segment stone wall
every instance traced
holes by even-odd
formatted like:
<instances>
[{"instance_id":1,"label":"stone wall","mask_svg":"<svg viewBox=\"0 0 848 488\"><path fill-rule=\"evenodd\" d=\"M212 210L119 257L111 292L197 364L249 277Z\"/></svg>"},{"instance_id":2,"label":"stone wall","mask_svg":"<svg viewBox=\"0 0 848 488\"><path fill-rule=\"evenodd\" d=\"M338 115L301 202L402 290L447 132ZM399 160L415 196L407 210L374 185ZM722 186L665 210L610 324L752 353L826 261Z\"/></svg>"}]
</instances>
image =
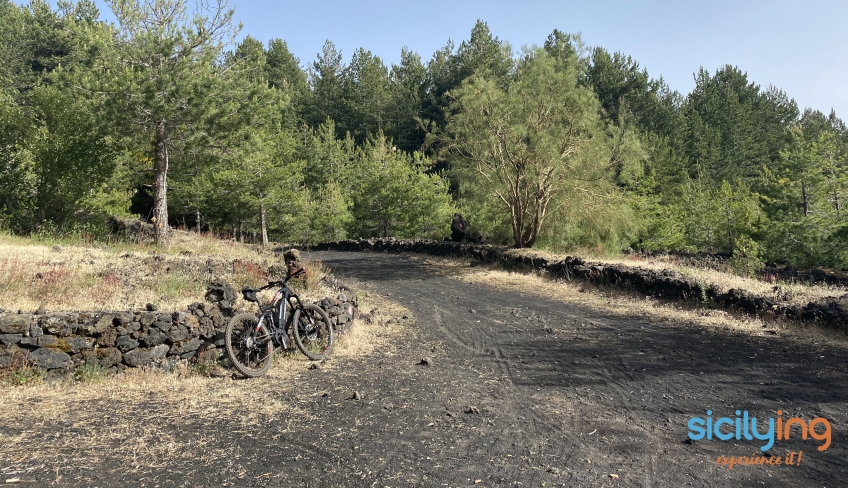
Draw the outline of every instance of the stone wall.
<instances>
[{"instance_id":1,"label":"stone wall","mask_svg":"<svg viewBox=\"0 0 848 488\"><path fill-rule=\"evenodd\" d=\"M4 312L0 308L0 368L7 368L23 360L48 371L51 376L65 375L79 366L95 364L110 372L121 371L129 367L158 367L168 370L177 359L214 361L226 354L224 338L226 326L237 312L231 305L235 300L235 292L227 285L217 282L207 292L207 302L192 304L184 311L166 312L158 311L150 304L146 310L111 313L103 312L57 312L38 314ZM326 311L338 332L344 332L352 326L358 305L356 296L349 298L343 293L336 298L326 298L318 302Z\"/></svg>"},{"instance_id":2,"label":"stone wall","mask_svg":"<svg viewBox=\"0 0 848 488\"><path fill-rule=\"evenodd\" d=\"M485 262L499 262L509 265L544 270L554 276L570 279L578 279L621 288L658 298L674 300L688 300L709 307L718 307L740 310L751 314L774 317L779 316L799 321L812 322L848 330L848 295L827 298L801 306L792 304L772 297L758 296L743 290L732 289L722 293L713 285L704 284L670 270L658 271L629 266L587 262L577 257L569 257L557 262L512 251L505 247L444 241L420 240L402 240L389 238L349 240L318 244L314 250L404 252L425 254L448 257L469 257Z\"/></svg>"}]
</instances>

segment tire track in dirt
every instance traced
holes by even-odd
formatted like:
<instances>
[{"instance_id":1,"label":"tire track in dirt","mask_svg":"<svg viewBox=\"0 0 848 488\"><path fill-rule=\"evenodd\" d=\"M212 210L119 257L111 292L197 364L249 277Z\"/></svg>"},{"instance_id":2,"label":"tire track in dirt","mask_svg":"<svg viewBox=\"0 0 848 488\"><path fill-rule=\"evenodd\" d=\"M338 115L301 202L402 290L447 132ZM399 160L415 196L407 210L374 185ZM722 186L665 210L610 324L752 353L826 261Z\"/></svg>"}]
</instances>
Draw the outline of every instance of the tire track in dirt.
<instances>
[{"instance_id":1,"label":"tire track in dirt","mask_svg":"<svg viewBox=\"0 0 848 488\"><path fill-rule=\"evenodd\" d=\"M434 342L443 343L444 354L427 374L450 375L453 380L441 383L445 393L426 400L444 401L444 397L486 405L491 426L466 432L469 436L453 439L464 448L463 462L482 466L495 475L483 479L483 484L542 483L566 486L592 486L619 484L626 486L762 486L761 482L804 486L834 484L848 468L844 446L835 444L803 470L755 469L729 471L715 465L715 455L749 455L754 445L711 442L686 444L686 420L711 408L731 416L732 409L745 408L764 416L789 403L806 412L825 411L845 417L848 410L848 383L834 362L821 371L808 368L810 358L821 355L836 359L845 355L844 347L816 352L807 346L735 332L707 331L693 324L674 324L643 317L622 317L581 307L435 276L404 256L371 253L321 253L312 253L343 279L346 275L367 283L411 308L427 348ZM845 433L846 418L833 418L834 436ZM815 450L813 444L793 443L786 448ZM784 371L778 379L767 381L778 368Z\"/></svg>"},{"instance_id":2,"label":"tire track in dirt","mask_svg":"<svg viewBox=\"0 0 848 488\"><path fill-rule=\"evenodd\" d=\"M564 439L574 442L560 424L552 421L539 413L525 393L515 386L515 369L510 365L509 358L497 341L497 335L493 335L491 324L502 311L474 311L473 319L464 321L461 335L443 324L442 315L450 313L435 305L433 315L434 323L440 332L448 339L459 346L476 354L478 360L488 361L491 368L501 380L497 395L504 400L505 408L498 413L523 420L521 428L509 431L509 435L497 438L493 448L503 447L508 449L517 444L529 446L528 450L533 456L542 457L549 455L546 444L538 441L554 432ZM516 478L522 474L517 466L505 471L505 475ZM512 327L512 332L522 333L527 331L520 327Z\"/></svg>"}]
</instances>

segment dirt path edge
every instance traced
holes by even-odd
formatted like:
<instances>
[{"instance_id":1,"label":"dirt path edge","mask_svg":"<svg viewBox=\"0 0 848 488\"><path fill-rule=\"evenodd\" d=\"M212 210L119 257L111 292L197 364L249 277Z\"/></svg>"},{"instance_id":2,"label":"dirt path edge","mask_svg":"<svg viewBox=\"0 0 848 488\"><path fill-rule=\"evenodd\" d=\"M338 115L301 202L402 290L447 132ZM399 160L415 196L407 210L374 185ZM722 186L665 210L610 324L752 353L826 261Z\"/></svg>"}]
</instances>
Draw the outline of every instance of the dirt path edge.
<instances>
[{"instance_id":1,"label":"dirt path edge","mask_svg":"<svg viewBox=\"0 0 848 488\"><path fill-rule=\"evenodd\" d=\"M802 306L776 301L772 298L755 294L745 290L733 289L723 292L713 284L696 281L672 270L655 271L638 267L585 261L578 257L569 256L562 260L552 262L545 258L524 253L504 247L448 241L439 241L418 239L412 240L387 238L347 240L322 243L312 249L318 251L367 251L423 254L442 257L462 257L471 258L487 263L499 263L507 267L546 271L555 277L584 280L599 285L612 286L665 300L682 301L700 304L706 308L722 308L741 311L767 319L780 317L799 322L814 323L848 332L848 295L829 297Z\"/></svg>"}]
</instances>

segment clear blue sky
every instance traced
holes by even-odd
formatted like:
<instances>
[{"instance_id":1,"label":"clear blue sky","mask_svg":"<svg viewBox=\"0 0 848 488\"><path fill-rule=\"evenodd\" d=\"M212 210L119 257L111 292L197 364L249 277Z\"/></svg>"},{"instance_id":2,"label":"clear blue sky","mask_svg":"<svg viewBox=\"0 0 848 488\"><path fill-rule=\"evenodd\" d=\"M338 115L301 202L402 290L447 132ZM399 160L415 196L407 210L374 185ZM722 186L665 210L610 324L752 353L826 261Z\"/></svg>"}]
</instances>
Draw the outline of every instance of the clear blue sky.
<instances>
[{"instance_id":1,"label":"clear blue sky","mask_svg":"<svg viewBox=\"0 0 848 488\"><path fill-rule=\"evenodd\" d=\"M242 36L249 35L265 42L273 38L283 38L304 66L313 62L326 39L333 41L347 62L355 49L362 47L381 57L387 65L398 61L403 45L420 54L424 63L451 38L457 45L468 37L477 18L486 21L495 36L510 43L516 51L524 45L541 44L554 28L570 33L581 32L584 43L631 55L653 78L662 75L671 88L686 94L694 87L693 74L702 66L711 72L725 64L736 65L763 88L771 84L781 88L803 108L810 107L828 113L832 107L842 119L848 121L848 0L799 0L694 2L686 0L596 1L473 1L459 0L399 1L343 1L289 2L265 0L229 0L237 19L243 23ZM96 0L105 19L113 18L103 0Z\"/></svg>"}]
</instances>

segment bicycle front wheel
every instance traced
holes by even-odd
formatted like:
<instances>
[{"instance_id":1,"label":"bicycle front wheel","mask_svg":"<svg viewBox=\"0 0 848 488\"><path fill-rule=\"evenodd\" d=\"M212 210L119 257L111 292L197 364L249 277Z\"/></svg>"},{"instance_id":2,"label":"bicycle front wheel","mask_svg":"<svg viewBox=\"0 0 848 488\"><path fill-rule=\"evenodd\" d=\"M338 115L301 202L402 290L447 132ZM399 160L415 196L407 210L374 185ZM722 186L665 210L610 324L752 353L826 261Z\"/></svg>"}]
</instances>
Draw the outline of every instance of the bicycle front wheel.
<instances>
[{"instance_id":1,"label":"bicycle front wheel","mask_svg":"<svg viewBox=\"0 0 848 488\"><path fill-rule=\"evenodd\" d=\"M309 304L295 310L292 320L296 345L300 351L312 360L320 360L326 358L331 353L334 343L334 329L327 314L319 305Z\"/></svg>"},{"instance_id":2,"label":"bicycle front wheel","mask_svg":"<svg viewBox=\"0 0 848 488\"><path fill-rule=\"evenodd\" d=\"M228 355L235 368L246 377L257 377L266 373L270 368L273 358L274 346L269 333L264 323L257 331L258 319L254 314L244 313L233 318L227 326L225 337Z\"/></svg>"}]
</instances>

